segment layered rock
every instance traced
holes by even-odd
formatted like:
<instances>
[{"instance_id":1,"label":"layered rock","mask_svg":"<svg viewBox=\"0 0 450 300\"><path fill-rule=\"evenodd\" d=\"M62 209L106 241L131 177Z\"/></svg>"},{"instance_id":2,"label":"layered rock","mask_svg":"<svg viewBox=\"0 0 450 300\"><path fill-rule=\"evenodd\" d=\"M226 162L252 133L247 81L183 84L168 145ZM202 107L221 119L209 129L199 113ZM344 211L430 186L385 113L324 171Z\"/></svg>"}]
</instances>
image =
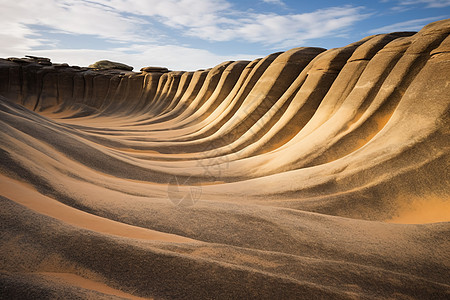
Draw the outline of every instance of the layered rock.
<instances>
[{"instance_id":1,"label":"layered rock","mask_svg":"<svg viewBox=\"0 0 450 300\"><path fill-rule=\"evenodd\" d=\"M24 252L18 256L31 256L23 269L27 272L54 272L38 263L38 258L50 248L54 256L49 259L58 271L74 273L67 265L74 264L83 271L76 274L92 280L101 277L108 285L142 296L177 298L243 298L313 298L389 297L446 298L450 293L446 275L450 269L448 261L450 192L448 135L450 103L450 20L430 24L417 33L407 32L375 35L341 48L327 50L320 48L297 48L249 61L227 61L210 69L191 72L172 71L159 67L145 67L139 73L115 69L83 68L52 64L48 59L36 57L1 59L0 64L1 175L8 184L4 185L2 214L8 251L20 247L12 228L25 237L35 236L31 244L41 247L33 253ZM84 225L65 216L75 213L53 214L40 208L39 201L50 205L66 205L88 213L92 219ZM1 275L14 294L14 285L26 284L15 278L17 270L9 260L1 267L8 272ZM91 225L101 221L92 215L120 222L112 233ZM47 277L39 273L27 276L27 286L42 286ZM122 237L127 232L144 231L145 243L134 236ZM446 222L424 225L393 225L385 221L409 223ZM117 256L118 264L100 256L97 244L108 257ZM25 194L7 190L8 186L22 187ZM166 234L153 239L147 229Z\"/></svg>"},{"instance_id":2,"label":"layered rock","mask_svg":"<svg viewBox=\"0 0 450 300\"><path fill-rule=\"evenodd\" d=\"M133 70L133 67L122 63L109 61L110 60L100 60L102 61L97 61L96 63L89 65L89 69L90 68L101 70L118 69L120 70L131 71Z\"/></svg>"}]
</instances>

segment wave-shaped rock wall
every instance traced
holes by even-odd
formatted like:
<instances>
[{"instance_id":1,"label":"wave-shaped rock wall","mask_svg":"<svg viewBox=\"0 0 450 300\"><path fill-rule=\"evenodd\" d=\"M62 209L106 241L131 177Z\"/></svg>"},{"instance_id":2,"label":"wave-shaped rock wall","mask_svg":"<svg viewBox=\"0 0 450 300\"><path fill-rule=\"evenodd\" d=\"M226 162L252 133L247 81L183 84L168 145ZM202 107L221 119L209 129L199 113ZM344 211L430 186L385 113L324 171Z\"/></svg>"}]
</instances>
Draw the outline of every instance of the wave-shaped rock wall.
<instances>
[{"instance_id":1,"label":"wave-shaped rock wall","mask_svg":"<svg viewBox=\"0 0 450 300\"><path fill-rule=\"evenodd\" d=\"M21 234L28 236L31 225L44 231L55 225L55 236L66 237L71 234L83 241L74 254L56 240L37 234L40 246L25 269L48 271L53 268L38 266L36 258L50 244L62 259L50 258L56 269L93 279L100 273L109 285L139 294L166 297L268 297L306 295L336 298L408 295L412 296L449 295L448 281L438 274L448 274L448 236L440 240L439 254L426 247L449 230L448 223L410 227L369 221L394 221L412 223L447 221L450 207L449 173L450 51L450 21L445 20L430 24L417 33L407 32L375 35L341 48L327 50L320 48L297 48L249 61L228 61L210 69L191 72L169 71L162 68L147 68L140 72L72 67L34 58L0 60L1 177L11 186L23 184L26 190L84 212L120 223L192 239L193 245L149 244L141 245L115 240L89 225L82 227L97 233L94 240L70 227L80 225L35 207L19 193L3 193L5 217L13 229L12 212L23 215L19 219ZM93 241L108 245L108 251L124 265L138 266L145 253L153 255L147 269L122 271L104 258L99 266L88 258L96 257ZM45 215L45 224L23 225L29 213L17 202ZM80 273L64 269L69 260L85 271ZM13 275L4 273L8 286L20 285ZM42 287L42 275L30 275L30 281ZM47 220L52 217L71 226L59 227ZM10 239L5 249L18 249L17 241ZM173 280L174 274L190 274L190 279ZM403 250L416 267L400 255ZM374 279L383 289L372 287ZM365 267L367 278L358 272ZM130 248L120 248L123 242ZM124 271L127 277L120 283Z\"/></svg>"}]
</instances>

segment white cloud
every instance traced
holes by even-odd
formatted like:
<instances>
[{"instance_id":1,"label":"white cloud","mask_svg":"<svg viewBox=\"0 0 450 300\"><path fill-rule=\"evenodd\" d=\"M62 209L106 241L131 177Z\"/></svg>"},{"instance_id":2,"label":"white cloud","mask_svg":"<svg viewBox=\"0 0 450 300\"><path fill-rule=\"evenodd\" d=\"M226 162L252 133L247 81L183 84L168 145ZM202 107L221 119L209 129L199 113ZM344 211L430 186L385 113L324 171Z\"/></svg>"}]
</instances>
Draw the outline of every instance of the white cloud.
<instances>
[{"instance_id":1,"label":"white cloud","mask_svg":"<svg viewBox=\"0 0 450 300\"><path fill-rule=\"evenodd\" d=\"M121 50L123 54L121 59L135 65L137 65L144 60L144 66L156 65L159 66L164 66L174 70L196 70L200 68L209 68L217 65L225 61L234 60L253 60L262 55L260 54L247 54L243 55L239 54L225 55L218 55L206 50L195 48L176 45L155 45L148 47L148 45L134 45ZM126 54L131 51L136 54Z\"/></svg>"},{"instance_id":2,"label":"white cloud","mask_svg":"<svg viewBox=\"0 0 450 300\"><path fill-rule=\"evenodd\" d=\"M361 13L364 8L348 6L322 9L310 13L281 15L275 14L249 13L245 14L231 10L231 4L224 0L183 0L179 1L171 0L162 1L158 0L139 1L125 0L52 0L31 2L22 0L17 0L8 5L9 11L2 10L2 15L13 15L12 20L1 20L7 24L42 25L47 26L61 32L76 34L88 34L111 40L139 42L149 38L143 34L143 25L149 26L147 18L151 18L167 26L179 29L181 33L190 36L212 41L221 41L240 40L263 43L267 45L275 44L294 38L300 41L328 36L352 25L367 16Z\"/></svg>"},{"instance_id":3,"label":"white cloud","mask_svg":"<svg viewBox=\"0 0 450 300\"><path fill-rule=\"evenodd\" d=\"M439 17L434 17L418 19L411 20L397 23L370 30L368 33L371 34L375 34L392 32L405 31L418 31L421 29L430 22L439 20L443 18L443 16L437 16Z\"/></svg>"},{"instance_id":4,"label":"white cloud","mask_svg":"<svg viewBox=\"0 0 450 300\"><path fill-rule=\"evenodd\" d=\"M150 66L162 66L174 70L192 71L203 68L208 68L213 67L225 61L234 60L253 60L263 55L258 54L252 55L247 54L243 55L238 54L228 55L218 55L206 50L180 46L176 45L133 45L125 48L117 48L105 50L81 49L61 49L39 50L28 50L25 52L15 52L15 56L21 57L25 55L32 55L52 58L52 62L59 63L67 62L70 65L87 66L97 61L105 59L125 63L134 67L134 71L139 71L141 67ZM0 51L0 57L7 57L13 55L2 55L3 51Z\"/></svg>"},{"instance_id":5,"label":"white cloud","mask_svg":"<svg viewBox=\"0 0 450 300\"><path fill-rule=\"evenodd\" d=\"M391 7L391 10L395 12L403 12L407 11L421 7L422 8L442 8L450 6L450 0L379 0L384 3L389 2L396 2L395 6Z\"/></svg>"},{"instance_id":6,"label":"white cloud","mask_svg":"<svg viewBox=\"0 0 450 300\"><path fill-rule=\"evenodd\" d=\"M428 8L438 8L450 6L450 0L401 0L399 4L402 5L407 5L426 4L427 9Z\"/></svg>"},{"instance_id":7,"label":"white cloud","mask_svg":"<svg viewBox=\"0 0 450 300\"><path fill-rule=\"evenodd\" d=\"M137 2L130 0L97 0L95 1L118 11L126 12L142 16L154 17L167 26L179 29L186 35L211 41L219 41L242 40L252 42L258 42L268 45L282 43L286 45L299 45L289 42L293 38L300 42L308 39L324 37L334 34L368 16L362 13L363 7L344 6L317 10L309 13L280 15L276 14L252 13L244 13L233 10L231 4L224 0L183 0L179 1L171 0L162 1L158 0L152 0ZM276 4L285 4L279 0L265 0L265 2Z\"/></svg>"},{"instance_id":8,"label":"white cloud","mask_svg":"<svg viewBox=\"0 0 450 300\"><path fill-rule=\"evenodd\" d=\"M368 15L362 13L363 7L357 7L345 6L343 7L336 7L318 10L310 13L282 15L274 14L249 14L244 18L235 19L234 23L226 24L217 23L202 27L189 27L186 34L207 40L218 41L242 40L270 45L274 45L280 47L297 46L307 40L340 34L350 27L358 21L368 17Z\"/></svg>"},{"instance_id":9,"label":"white cloud","mask_svg":"<svg viewBox=\"0 0 450 300\"><path fill-rule=\"evenodd\" d=\"M138 1L128 0L92 0L118 12L125 12L148 17L155 17L159 21L168 26L176 28L185 27L199 27L214 23L221 19L221 15L227 11L231 7L230 3L224 0L163 0L165 1L157 0Z\"/></svg>"},{"instance_id":10,"label":"white cloud","mask_svg":"<svg viewBox=\"0 0 450 300\"><path fill-rule=\"evenodd\" d=\"M128 17L97 3L89 1L77 0L57 0L37 1L15 0L13 1L3 1L1 10L0 15L2 26L9 27L19 24L26 26L31 25L36 25L47 26L55 30L62 32L76 34L90 34L109 39L125 41L130 39L139 39L138 30L143 21L135 17ZM24 32L16 32L20 35Z\"/></svg>"},{"instance_id":11,"label":"white cloud","mask_svg":"<svg viewBox=\"0 0 450 300\"><path fill-rule=\"evenodd\" d=\"M59 41L54 36L52 41L43 33L42 27L54 32L77 36L88 35L102 43L111 42L109 49L100 51L85 49L86 55L76 60L83 60L75 63L85 65L92 62L93 55L102 59L117 57L127 64L129 58L136 61L139 55L153 55L161 60L147 64L161 63L170 68L178 68L193 69L195 64L199 67L210 67L210 63L219 63L218 59L229 59L229 57L214 54L208 51L187 47L176 46L176 40L162 40L163 31L170 28L182 36L197 38L213 42L239 40L244 42L259 43L272 48L282 48L298 46L311 39L341 35L358 21L368 17L363 7L344 6L327 8L300 14L287 14L240 12L234 9L232 4L225 0L150 0L144 1L122 0L44 0L38 1L16 0L0 0L0 37L2 41L0 56L16 56L38 52L53 54L64 53L75 59L73 55L80 55L81 50L67 49L56 49ZM168 55L183 57L182 50L187 52L189 57L195 60L192 65L178 58L171 60ZM117 43L121 43L132 50L118 49ZM273 3L283 1L267 0ZM160 26L155 29L155 24Z\"/></svg>"},{"instance_id":12,"label":"white cloud","mask_svg":"<svg viewBox=\"0 0 450 300\"><path fill-rule=\"evenodd\" d=\"M281 0L261 0L264 2L270 4L279 5L284 7L287 5Z\"/></svg>"}]
</instances>

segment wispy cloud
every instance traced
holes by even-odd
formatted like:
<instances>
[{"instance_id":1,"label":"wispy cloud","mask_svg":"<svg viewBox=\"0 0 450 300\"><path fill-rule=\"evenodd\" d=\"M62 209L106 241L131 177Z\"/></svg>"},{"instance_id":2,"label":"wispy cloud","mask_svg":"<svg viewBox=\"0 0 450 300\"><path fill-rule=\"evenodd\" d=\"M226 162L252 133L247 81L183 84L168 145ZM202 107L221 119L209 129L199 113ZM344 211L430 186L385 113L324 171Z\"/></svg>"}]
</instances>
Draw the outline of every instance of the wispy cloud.
<instances>
[{"instance_id":1,"label":"wispy cloud","mask_svg":"<svg viewBox=\"0 0 450 300\"><path fill-rule=\"evenodd\" d=\"M297 42L323 37L338 33L344 29L369 16L363 13L364 8L351 6L333 7L318 10L308 13L279 15L281 14L244 13L233 10L231 4L224 0L216 0L212 1L206 0L159 1L152 0L140 2L136 5L129 0L98 0L96 1L118 11L149 17L153 17L167 26L177 28L183 34L189 36L211 41L222 41L241 40L269 45L281 43L288 45L294 45L291 41L296 38ZM281 0L265 0L265 2L284 4Z\"/></svg>"},{"instance_id":2,"label":"wispy cloud","mask_svg":"<svg viewBox=\"0 0 450 300\"><path fill-rule=\"evenodd\" d=\"M67 0L63 1L53 0L34 2L18 0L10 2L2 12L2 16L14 16L2 20L2 24L9 28L21 24L22 28L16 28L12 35L23 38L33 34L27 25L44 25L61 32L76 34L88 34L111 40L140 42L154 38L145 34L144 26L151 27L151 22L156 22L175 29L182 35L189 36L211 41L222 41L241 40L271 45L280 43L293 45L292 40L303 41L327 36L338 33L348 28L368 15L362 14L363 8L350 6L336 7L317 10L309 13L278 15L280 14L249 13L245 14L232 10L232 5L224 0L185 0L177 1L173 0L159 1L154 0L144 1L118 0Z\"/></svg>"},{"instance_id":3,"label":"wispy cloud","mask_svg":"<svg viewBox=\"0 0 450 300\"><path fill-rule=\"evenodd\" d=\"M275 45L285 47L298 45L308 40L341 34L357 22L369 16L362 13L363 7L357 7L345 6L343 7L336 7L318 10L310 13L282 15L274 14L249 14L246 18L236 19L234 24L222 26L224 24L216 24L212 26L200 28L189 28L188 34L209 40L226 41L237 39L241 39L252 42L261 43L267 45Z\"/></svg>"},{"instance_id":4,"label":"wispy cloud","mask_svg":"<svg viewBox=\"0 0 450 300\"><path fill-rule=\"evenodd\" d=\"M427 8L438 8L450 6L450 0L400 0L399 3L401 5L410 5L425 4Z\"/></svg>"},{"instance_id":5,"label":"wispy cloud","mask_svg":"<svg viewBox=\"0 0 450 300\"><path fill-rule=\"evenodd\" d=\"M135 45L137 44L122 48L114 48L105 50L83 49L64 49L30 50L25 53L31 55L49 57L55 62L65 62L71 65L86 66L100 60L105 59L122 62L135 67L137 71L142 67L147 66L160 66L175 70L193 71L202 68L209 68L225 61L236 60L252 60L263 55L259 53L248 54L218 55L207 50L190 47L175 45Z\"/></svg>"},{"instance_id":6,"label":"wispy cloud","mask_svg":"<svg viewBox=\"0 0 450 300\"><path fill-rule=\"evenodd\" d=\"M34 1L14 0L2 5L1 15L1 22L3 26L10 26L14 24L21 24L25 26L32 25L40 25L47 26L61 32L76 34L90 34L114 40L127 40L131 38L138 38L137 29L144 21L136 17L126 16L115 10L113 10L92 1L73 0L57 1L59 0Z\"/></svg>"},{"instance_id":7,"label":"wispy cloud","mask_svg":"<svg viewBox=\"0 0 450 300\"><path fill-rule=\"evenodd\" d=\"M370 34L374 34L403 31L417 31L421 29L427 24L430 22L438 20L439 20L445 17L442 16L438 16L436 17L424 18L420 19L416 19L397 23L370 30L368 33Z\"/></svg>"},{"instance_id":8,"label":"wispy cloud","mask_svg":"<svg viewBox=\"0 0 450 300\"><path fill-rule=\"evenodd\" d=\"M282 0L263 0L261 1L269 4L279 5L283 7L287 6L286 5Z\"/></svg>"},{"instance_id":9,"label":"wispy cloud","mask_svg":"<svg viewBox=\"0 0 450 300\"><path fill-rule=\"evenodd\" d=\"M170 27L178 28L187 27L199 27L204 26L221 21L225 18L222 16L228 12L232 5L228 2L224 0L167 0L163 1L157 0L138 1L128 0L92 0L95 2L101 4L110 9L119 13L130 13L138 16L149 17Z\"/></svg>"},{"instance_id":10,"label":"wispy cloud","mask_svg":"<svg viewBox=\"0 0 450 300\"><path fill-rule=\"evenodd\" d=\"M422 9L426 8L429 9L438 8L442 8L450 6L450 0L378 0L383 3L386 3L390 2L394 4L390 9L395 12L402 12L409 11L413 9Z\"/></svg>"},{"instance_id":11,"label":"wispy cloud","mask_svg":"<svg viewBox=\"0 0 450 300\"><path fill-rule=\"evenodd\" d=\"M176 37L169 41L164 39L164 30L171 30L181 37L188 37L213 42L236 41L260 44L272 49L302 45L308 40L332 36L341 36L359 21L368 17L364 7L347 6L331 7L298 14L282 14L247 11L243 12L235 9L233 4L226 0L150 0L144 1L122 0L45 0L37 1L16 0L12 1L3 1L0 13L0 37L2 41L0 56L31 54L38 50L66 51L66 55L77 51L56 49L57 40L48 40L42 28L46 28L47 31L76 36L88 35L96 38L99 42L110 43L106 52L88 52L99 54L111 54L115 50L118 56L128 53L118 50L120 44L133 48L142 55L150 55L146 49L152 48L162 50L154 55L161 55L170 48L178 53L183 48L188 52L195 50L214 61L222 56L200 51L194 47L184 47L176 46ZM273 4L285 4L279 0L265 0ZM160 63L170 62L166 60Z\"/></svg>"}]
</instances>

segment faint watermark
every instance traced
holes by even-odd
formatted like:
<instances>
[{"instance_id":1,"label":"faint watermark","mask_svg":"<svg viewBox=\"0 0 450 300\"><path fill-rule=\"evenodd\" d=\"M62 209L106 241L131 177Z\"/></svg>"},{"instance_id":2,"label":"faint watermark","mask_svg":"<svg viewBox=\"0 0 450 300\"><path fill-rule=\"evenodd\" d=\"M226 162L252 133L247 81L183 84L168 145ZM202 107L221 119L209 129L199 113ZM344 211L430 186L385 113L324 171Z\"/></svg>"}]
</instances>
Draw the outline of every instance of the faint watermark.
<instances>
[{"instance_id":1,"label":"faint watermark","mask_svg":"<svg viewBox=\"0 0 450 300\"><path fill-rule=\"evenodd\" d=\"M257 134L271 118L270 110L274 107L272 101L263 101L258 106L251 111L249 107L241 104L239 111L239 115L244 116L238 123L246 122L250 122L250 127L245 130L242 134L237 131L231 131L227 133L225 137L227 142L224 144L222 139L215 138L204 146L203 150L198 153L204 153L197 161L196 166L201 168L205 171L201 176L205 182L214 182L221 181L222 174L228 169L231 162L230 155L234 151L234 147L232 143L239 139L244 134ZM189 174L181 176L173 176L169 182L167 191L169 200L176 206L186 207L191 206L198 202L202 195L202 187L198 177L195 179Z\"/></svg>"},{"instance_id":2,"label":"faint watermark","mask_svg":"<svg viewBox=\"0 0 450 300\"><path fill-rule=\"evenodd\" d=\"M202 193L202 188L200 184L192 181L190 176L174 176L169 182L167 191L169 200L176 205L185 207L194 205L200 198Z\"/></svg>"}]
</instances>

